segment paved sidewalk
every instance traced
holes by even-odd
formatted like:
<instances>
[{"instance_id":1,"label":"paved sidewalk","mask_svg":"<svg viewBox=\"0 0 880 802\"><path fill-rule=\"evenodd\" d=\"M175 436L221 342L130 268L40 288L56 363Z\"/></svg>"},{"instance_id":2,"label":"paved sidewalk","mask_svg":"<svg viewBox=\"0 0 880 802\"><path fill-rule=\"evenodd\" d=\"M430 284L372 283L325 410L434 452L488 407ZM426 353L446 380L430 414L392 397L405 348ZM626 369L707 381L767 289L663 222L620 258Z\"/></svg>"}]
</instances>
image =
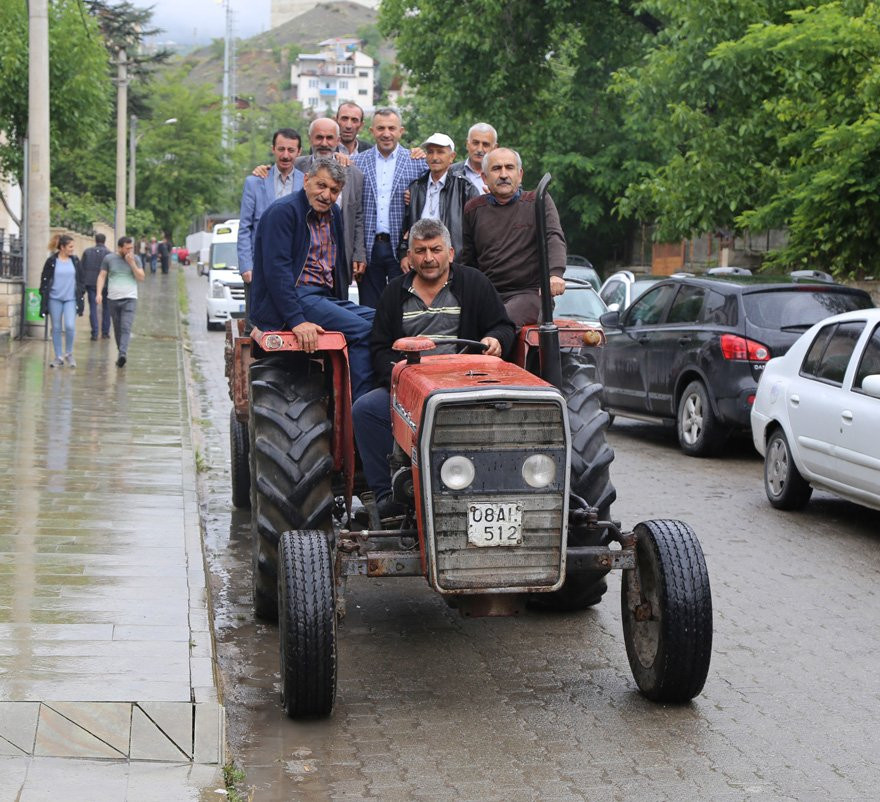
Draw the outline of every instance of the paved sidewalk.
<instances>
[{"instance_id":1,"label":"paved sidewalk","mask_svg":"<svg viewBox=\"0 0 880 802\"><path fill-rule=\"evenodd\" d=\"M154 798L187 799L204 787L223 785L218 765L224 761L223 709L218 698L195 485L196 481L180 333L177 273L148 275L141 292L127 367L118 370L114 340L90 341L87 317L77 319L76 368L50 368L51 344L31 340L0 361L0 473L5 491L0 496L0 799L42 799L42 788L54 799L80 798L52 783L52 777L73 779L84 769L84 792L99 777L107 778L106 794L93 784L84 799L147 799L160 790L153 782L172 782ZM135 768L133 761L159 761L179 766Z\"/></svg>"}]
</instances>

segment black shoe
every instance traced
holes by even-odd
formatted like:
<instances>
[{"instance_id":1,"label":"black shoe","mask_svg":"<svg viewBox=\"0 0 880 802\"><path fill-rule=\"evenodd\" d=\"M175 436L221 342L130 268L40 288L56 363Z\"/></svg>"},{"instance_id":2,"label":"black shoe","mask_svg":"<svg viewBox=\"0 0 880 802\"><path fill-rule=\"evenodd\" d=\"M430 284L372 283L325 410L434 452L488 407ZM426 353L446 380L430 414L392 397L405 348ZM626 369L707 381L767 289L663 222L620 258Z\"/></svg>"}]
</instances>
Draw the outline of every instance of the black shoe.
<instances>
[{"instance_id":1,"label":"black shoe","mask_svg":"<svg viewBox=\"0 0 880 802\"><path fill-rule=\"evenodd\" d=\"M97 341L98 339L98 335L96 334L91 334L91 335L90 339L93 341Z\"/></svg>"},{"instance_id":2,"label":"black shoe","mask_svg":"<svg viewBox=\"0 0 880 802\"><path fill-rule=\"evenodd\" d=\"M101 335L103 339L110 339L110 335L109 333L105 333Z\"/></svg>"},{"instance_id":3,"label":"black shoe","mask_svg":"<svg viewBox=\"0 0 880 802\"><path fill-rule=\"evenodd\" d=\"M383 525L385 524L397 522L402 518L406 511L406 507L404 505L394 501L390 495L377 502L377 506L380 521ZM367 507L362 507L355 512L354 517L357 522L363 525L369 526L369 515Z\"/></svg>"},{"instance_id":4,"label":"black shoe","mask_svg":"<svg viewBox=\"0 0 880 802\"><path fill-rule=\"evenodd\" d=\"M125 355L120 355L117 360L116 362L116 366L120 368L124 367L126 363L127 360Z\"/></svg>"}]
</instances>

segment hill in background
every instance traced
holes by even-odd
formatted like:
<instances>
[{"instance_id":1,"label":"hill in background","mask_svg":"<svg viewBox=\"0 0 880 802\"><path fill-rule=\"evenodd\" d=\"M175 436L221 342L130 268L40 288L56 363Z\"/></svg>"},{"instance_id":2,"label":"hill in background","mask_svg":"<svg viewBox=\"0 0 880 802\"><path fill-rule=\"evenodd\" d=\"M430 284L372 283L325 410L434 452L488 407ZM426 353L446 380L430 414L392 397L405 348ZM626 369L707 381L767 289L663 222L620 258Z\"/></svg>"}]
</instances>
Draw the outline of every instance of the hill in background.
<instances>
[{"instance_id":1,"label":"hill in background","mask_svg":"<svg viewBox=\"0 0 880 802\"><path fill-rule=\"evenodd\" d=\"M377 11L357 3L342 0L322 4L280 26L237 43L236 73L236 93L239 98L250 99L258 106L293 99L293 93L290 87L290 65L299 53L316 52L318 42L335 37L363 37L366 29L371 29L369 39L379 41L379 35L375 30ZM222 94L223 66L223 39L171 61L168 67L177 68L183 65L189 69L186 82L193 85L209 84L218 94ZM394 61L393 49L382 40L377 50L368 49L369 54L386 64Z\"/></svg>"}]
</instances>

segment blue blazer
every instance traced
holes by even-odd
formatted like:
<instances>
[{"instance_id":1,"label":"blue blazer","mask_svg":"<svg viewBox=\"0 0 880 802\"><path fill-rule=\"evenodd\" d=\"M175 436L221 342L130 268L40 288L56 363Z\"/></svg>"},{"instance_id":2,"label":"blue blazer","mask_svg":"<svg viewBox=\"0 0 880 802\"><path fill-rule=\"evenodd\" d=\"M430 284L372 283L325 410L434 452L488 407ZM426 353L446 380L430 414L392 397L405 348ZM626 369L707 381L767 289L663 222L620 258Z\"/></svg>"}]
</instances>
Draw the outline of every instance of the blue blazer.
<instances>
[{"instance_id":1,"label":"blue blazer","mask_svg":"<svg viewBox=\"0 0 880 802\"><path fill-rule=\"evenodd\" d=\"M307 259L312 239L305 216L311 208L304 189L276 200L262 215L256 231L253 274L251 283L249 316L252 323L263 331L288 330L306 321L298 298L297 283ZM333 295L342 300L347 299L348 291L342 216L335 204L330 209L332 237L336 245Z\"/></svg>"},{"instance_id":2,"label":"blue blazer","mask_svg":"<svg viewBox=\"0 0 880 802\"><path fill-rule=\"evenodd\" d=\"M278 171L273 164L267 177L262 179L252 175L245 178L239 217L239 230L237 244L238 264L240 273L244 273L253 269L254 239L257 225L264 211L276 200L275 196L274 181ZM294 169L292 177L293 184L292 193L296 192L303 188L304 175L300 170Z\"/></svg>"}]
</instances>

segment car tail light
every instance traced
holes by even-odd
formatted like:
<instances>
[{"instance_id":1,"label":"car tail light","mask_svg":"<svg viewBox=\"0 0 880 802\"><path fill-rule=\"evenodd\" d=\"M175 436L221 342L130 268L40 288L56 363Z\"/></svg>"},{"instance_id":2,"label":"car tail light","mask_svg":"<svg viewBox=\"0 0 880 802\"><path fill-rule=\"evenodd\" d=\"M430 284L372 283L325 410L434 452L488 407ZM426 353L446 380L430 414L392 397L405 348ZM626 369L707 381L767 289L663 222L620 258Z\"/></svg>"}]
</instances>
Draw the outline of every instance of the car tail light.
<instances>
[{"instance_id":1,"label":"car tail light","mask_svg":"<svg viewBox=\"0 0 880 802\"><path fill-rule=\"evenodd\" d=\"M721 337L721 350L725 359L734 360L747 360L751 362L767 362L771 357L769 348L764 344L739 336L724 333Z\"/></svg>"}]
</instances>

